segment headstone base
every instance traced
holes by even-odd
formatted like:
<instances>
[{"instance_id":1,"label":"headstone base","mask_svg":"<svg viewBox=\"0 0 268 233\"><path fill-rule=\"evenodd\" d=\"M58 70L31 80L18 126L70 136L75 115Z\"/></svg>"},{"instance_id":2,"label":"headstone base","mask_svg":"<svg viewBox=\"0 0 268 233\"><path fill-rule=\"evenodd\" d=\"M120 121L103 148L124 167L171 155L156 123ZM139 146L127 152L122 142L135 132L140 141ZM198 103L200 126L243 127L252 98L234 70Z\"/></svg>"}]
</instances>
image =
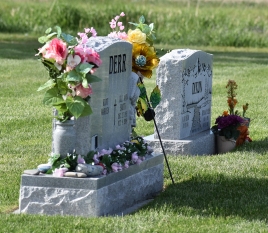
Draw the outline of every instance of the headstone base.
<instances>
[{"instance_id":1,"label":"headstone base","mask_svg":"<svg viewBox=\"0 0 268 233\"><path fill-rule=\"evenodd\" d=\"M215 154L215 137L213 133L209 130L207 130L193 136L188 137L183 140L168 140L162 139L162 143L166 153L170 155L210 155ZM144 137L144 140L157 152L162 152L162 149L159 140L154 138L154 135L149 135L151 136Z\"/></svg>"},{"instance_id":2,"label":"headstone base","mask_svg":"<svg viewBox=\"0 0 268 233\"><path fill-rule=\"evenodd\" d=\"M163 190L163 154L154 153L140 164L131 166L123 171L103 176L91 178L82 178L54 177L51 175L27 175L23 174L21 177L20 200L19 207L19 213L54 215L66 215L90 217L113 215L121 213L123 214L125 210L134 206L142 202L153 198Z\"/></svg>"}]
</instances>

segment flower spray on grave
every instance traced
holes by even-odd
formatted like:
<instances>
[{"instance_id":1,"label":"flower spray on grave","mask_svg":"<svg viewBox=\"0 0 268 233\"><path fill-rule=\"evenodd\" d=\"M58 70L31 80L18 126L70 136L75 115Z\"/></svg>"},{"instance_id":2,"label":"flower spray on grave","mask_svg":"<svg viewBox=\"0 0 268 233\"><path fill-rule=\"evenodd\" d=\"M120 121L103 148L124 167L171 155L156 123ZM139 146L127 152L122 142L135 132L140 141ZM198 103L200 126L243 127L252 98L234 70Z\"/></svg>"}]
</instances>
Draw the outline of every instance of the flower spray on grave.
<instances>
[{"instance_id":1,"label":"flower spray on grave","mask_svg":"<svg viewBox=\"0 0 268 233\"><path fill-rule=\"evenodd\" d=\"M89 35L96 36L96 31L92 28L88 28L82 33L78 33L78 38L62 32L60 27L56 26L54 31L50 28L46 30L45 35L39 38L38 41L43 44L43 47L39 48L37 55L42 63L48 71L49 75L49 80L43 85L39 87L38 91L45 89L47 89L44 96L43 103L56 109L58 114L56 117L59 121L63 122L74 117L77 118L89 115L93 112L88 102L93 91L91 85L91 83L100 81L101 79L93 75L96 69L100 66L102 62L98 53L86 45L88 40Z\"/></svg>"},{"instance_id":2,"label":"flower spray on grave","mask_svg":"<svg viewBox=\"0 0 268 233\"><path fill-rule=\"evenodd\" d=\"M173 185L174 182L165 152L158 129L155 120L155 114L154 110L161 100L161 94L160 89L156 86L148 98L147 92L144 81L144 78L151 79L153 70L158 66L160 60L156 54L156 50L153 44L156 37L155 38L154 23L149 24L149 25L145 23L145 17L141 16L138 23L128 22L136 27L135 30L129 29L128 33L125 33L123 24L119 21L120 17L126 16L123 12L120 15L111 20L110 25L112 32L108 36L125 40L132 43L132 74L133 72L132 78L137 77L137 84L139 92L137 96L135 109L138 117L142 116L147 122L153 120L158 136L166 162L170 175ZM133 128L132 135L137 136Z\"/></svg>"},{"instance_id":3,"label":"flower spray on grave","mask_svg":"<svg viewBox=\"0 0 268 233\"><path fill-rule=\"evenodd\" d=\"M228 110L224 111L222 115L216 118L215 124L211 129L214 134L218 136L223 136L226 140L230 140L234 142L235 146L237 146L241 145L245 142L250 142L252 141L249 136L248 126L245 122L245 118L244 118L246 110L248 109L248 103L246 103L243 107L243 114L241 117L238 110L234 110L238 102L236 96L237 95L236 91L238 86L236 82L233 80L229 80L226 86L227 90L227 98Z\"/></svg>"},{"instance_id":4,"label":"flower spray on grave","mask_svg":"<svg viewBox=\"0 0 268 233\"><path fill-rule=\"evenodd\" d=\"M132 53L132 71L139 77L138 84L137 84L140 90L140 93L136 103L136 107L137 115L144 117L145 121L149 121L154 118L155 114L153 109L160 103L161 97L160 89L156 86L151 93L147 101L147 93L146 88L144 82L144 78L150 79L152 76L152 71L157 67L159 63L159 59L154 48L153 43L156 38L154 28L154 24L152 23L149 25L145 24L145 19L143 15L139 19L139 23L128 22L136 27L135 30L129 29L128 33L125 33L123 24L119 21L120 17L126 16L123 12L110 21L110 26L113 31L107 36L111 37L118 38L125 40L133 44Z\"/></svg>"}]
</instances>

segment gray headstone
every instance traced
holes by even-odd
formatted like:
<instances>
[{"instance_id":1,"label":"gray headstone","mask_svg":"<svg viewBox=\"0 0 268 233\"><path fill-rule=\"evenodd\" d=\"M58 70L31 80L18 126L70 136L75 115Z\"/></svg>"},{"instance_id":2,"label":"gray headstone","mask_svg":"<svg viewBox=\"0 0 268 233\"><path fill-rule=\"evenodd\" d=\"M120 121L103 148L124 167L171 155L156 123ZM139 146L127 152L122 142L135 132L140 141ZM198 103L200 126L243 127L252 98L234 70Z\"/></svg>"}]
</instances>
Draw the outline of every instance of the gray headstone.
<instances>
[{"instance_id":1,"label":"gray headstone","mask_svg":"<svg viewBox=\"0 0 268 233\"><path fill-rule=\"evenodd\" d=\"M212 77L212 62L213 56L202 51L185 49L183 50L173 50L162 57L161 57L157 72L157 83L161 91L162 99L156 110L156 121L162 138L172 140L180 140L210 129L211 111ZM156 133L154 138L157 138Z\"/></svg>"},{"instance_id":2,"label":"gray headstone","mask_svg":"<svg viewBox=\"0 0 268 233\"><path fill-rule=\"evenodd\" d=\"M114 148L118 144L122 143L129 139L130 135L131 123L129 119L129 109L130 103L128 89L129 91L129 81L132 70L132 44L118 39L106 37L91 37L90 39L89 46L95 49L99 53L102 60L102 64L96 71L95 75L101 78L102 82L94 83L92 84L93 92L90 103L93 110L91 117L90 127L91 149L105 149L110 147Z\"/></svg>"},{"instance_id":3,"label":"gray headstone","mask_svg":"<svg viewBox=\"0 0 268 233\"><path fill-rule=\"evenodd\" d=\"M129 140L131 132L131 126L133 123L133 118L130 114L132 93L130 93L132 66L132 44L128 42L119 39L106 37L91 37L87 45L99 53L103 64L98 68L94 74L103 80L100 82L92 83L93 93L90 100L90 105L94 113L89 116L78 118L75 123L76 139L76 152L83 155L87 154L90 150L97 150L113 148L117 145ZM54 147L52 144L52 153Z\"/></svg>"}]
</instances>

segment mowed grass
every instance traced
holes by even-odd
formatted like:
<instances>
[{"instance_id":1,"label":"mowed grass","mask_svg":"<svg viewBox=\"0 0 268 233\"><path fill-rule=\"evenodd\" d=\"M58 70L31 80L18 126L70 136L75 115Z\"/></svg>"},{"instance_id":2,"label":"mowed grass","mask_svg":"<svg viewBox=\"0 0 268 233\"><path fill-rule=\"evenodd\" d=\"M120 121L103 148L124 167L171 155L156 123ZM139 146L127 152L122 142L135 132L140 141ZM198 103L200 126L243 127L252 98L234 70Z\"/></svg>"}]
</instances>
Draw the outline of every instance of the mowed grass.
<instances>
[{"instance_id":1,"label":"mowed grass","mask_svg":"<svg viewBox=\"0 0 268 233\"><path fill-rule=\"evenodd\" d=\"M268 70L268 50L216 47L204 47L199 49L214 54L213 85L212 122L227 108L225 85L229 79L235 79L238 84L238 106L242 107L245 101L249 103L248 115L252 120L250 127L250 132L254 142L245 145L228 154L211 156L168 156L169 161L175 184L171 182L168 171L165 167L163 192L151 203L131 215L114 217L87 218L60 216L35 216L22 214L16 215L11 213L18 205L20 182L20 177L24 169L36 168L38 164L46 163L51 147L51 109L42 105L43 92L36 92L39 85L47 81L47 73L33 55L33 49L39 44L31 41L13 44L9 43L0 43L0 69L1 73L0 82L1 93L0 98L1 119L0 124L1 133L0 148L0 168L1 172L0 193L0 224L2 232L57 232L61 231L68 232L234 232L266 232L267 227L268 203L268 167L267 112L267 96L266 92L268 85L266 81ZM141 135L148 135L154 132L152 122L146 122L139 118L136 131ZM154 76L152 80L146 80L151 89L156 81ZM161 44L156 47L161 48Z\"/></svg>"}]
</instances>

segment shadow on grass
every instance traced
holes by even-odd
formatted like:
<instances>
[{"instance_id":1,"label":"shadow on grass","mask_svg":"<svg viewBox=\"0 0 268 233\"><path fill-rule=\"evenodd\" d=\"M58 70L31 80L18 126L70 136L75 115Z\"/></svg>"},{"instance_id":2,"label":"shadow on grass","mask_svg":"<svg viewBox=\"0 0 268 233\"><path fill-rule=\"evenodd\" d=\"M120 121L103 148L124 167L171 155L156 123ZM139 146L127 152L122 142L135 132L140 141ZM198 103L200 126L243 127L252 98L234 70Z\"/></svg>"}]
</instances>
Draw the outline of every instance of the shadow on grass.
<instances>
[{"instance_id":1,"label":"shadow on grass","mask_svg":"<svg viewBox=\"0 0 268 233\"><path fill-rule=\"evenodd\" d=\"M0 42L0 59L37 59L35 56L36 53L35 50L36 49L41 47L41 44L37 41L23 41L21 42Z\"/></svg>"},{"instance_id":2,"label":"shadow on grass","mask_svg":"<svg viewBox=\"0 0 268 233\"><path fill-rule=\"evenodd\" d=\"M202 177L197 175L192 177L187 180L168 186L166 190L158 197L158 199L146 208L156 208L174 212L174 214L181 214L186 216L221 217L225 218L232 217L238 217L249 220L260 220L268 222L268 194L268 179L262 178L263 179L245 178L232 178L219 174L216 176L210 176Z\"/></svg>"},{"instance_id":3,"label":"shadow on grass","mask_svg":"<svg viewBox=\"0 0 268 233\"><path fill-rule=\"evenodd\" d=\"M216 62L224 62L236 65L237 62L244 63L250 63L263 64L267 65L268 63L268 58L267 53L263 52L258 52L238 51L220 51L211 50L207 51L204 51L211 54L213 54L213 61ZM157 52L158 56L162 56L166 54L168 52L166 51L161 51L161 49L157 49Z\"/></svg>"}]
</instances>

